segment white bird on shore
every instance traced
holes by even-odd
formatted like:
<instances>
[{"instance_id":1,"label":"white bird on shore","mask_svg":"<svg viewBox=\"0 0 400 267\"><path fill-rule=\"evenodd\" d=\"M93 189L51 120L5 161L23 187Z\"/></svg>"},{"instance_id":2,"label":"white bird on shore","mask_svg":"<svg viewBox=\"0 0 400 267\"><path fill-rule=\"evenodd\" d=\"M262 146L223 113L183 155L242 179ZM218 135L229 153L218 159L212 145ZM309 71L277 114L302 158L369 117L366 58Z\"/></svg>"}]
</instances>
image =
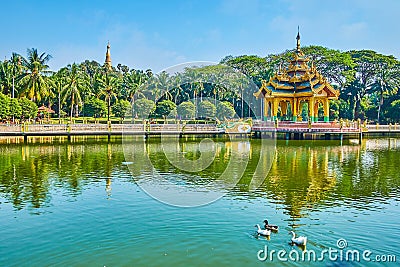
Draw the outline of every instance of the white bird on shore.
<instances>
[{"instance_id":1,"label":"white bird on shore","mask_svg":"<svg viewBox=\"0 0 400 267\"><path fill-rule=\"evenodd\" d=\"M303 236L295 237L295 233L293 231L289 232L292 234L292 240L291 238L292 243L296 244L297 245L301 245L305 246L307 242L307 237Z\"/></svg>"},{"instance_id":2,"label":"white bird on shore","mask_svg":"<svg viewBox=\"0 0 400 267\"><path fill-rule=\"evenodd\" d=\"M264 236L269 236L271 235L271 231L269 230L265 230L261 229L259 224L258 224L254 226L258 228L257 231L258 234Z\"/></svg>"}]
</instances>

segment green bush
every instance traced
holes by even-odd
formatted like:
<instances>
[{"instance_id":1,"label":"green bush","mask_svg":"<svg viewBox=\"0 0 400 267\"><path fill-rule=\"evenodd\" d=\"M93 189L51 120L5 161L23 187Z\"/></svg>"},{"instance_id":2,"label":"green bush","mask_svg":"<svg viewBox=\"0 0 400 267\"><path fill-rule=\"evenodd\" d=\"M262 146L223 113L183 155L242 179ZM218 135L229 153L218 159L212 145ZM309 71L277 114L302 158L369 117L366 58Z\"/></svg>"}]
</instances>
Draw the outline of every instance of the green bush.
<instances>
[{"instance_id":1,"label":"green bush","mask_svg":"<svg viewBox=\"0 0 400 267\"><path fill-rule=\"evenodd\" d=\"M11 98L9 103L10 103L9 109L10 113L10 118L14 116L14 118L20 118L22 114L22 109L20 104L17 98Z\"/></svg>"},{"instance_id":2,"label":"green bush","mask_svg":"<svg viewBox=\"0 0 400 267\"><path fill-rule=\"evenodd\" d=\"M188 101L183 102L177 106L177 113L180 118L185 119L190 119L194 118L195 114L195 106L192 102Z\"/></svg>"},{"instance_id":3,"label":"green bush","mask_svg":"<svg viewBox=\"0 0 400 267\"><path fill-rule=\"evenodd\" d=\"M19 103L21 108L21 119L23 120L36 118L37 117L38 109L37 104L24 97L19 99Z\"/></svg>"},{"instance_id":4,"label":"green bush","mask_svg":"<svg viewBox=\"0 0 400 267\"><path fill-rule=\"evenodd\" d=\"M203 118L215 118L216 112L216 108L214 104L207 100L205 100L200 103L198 107L198 117Z\"/></svg>"},{"instance_id":5,"label":"green bush","mask_svg":"<svg viewBox=\"0 0 400 267\"><path fill-rule=\"evenodd\" d=\"M136 100L134 104L134 111L137 115L139 118L146 119L154 112L156 108L156 103L155 105L154 101L146 99L147 98L141 98L143 99Z\"/></svg>"},{"instance_id":6,"label":"green bush","mask_svg":"<svg viewBox=\"0 0 400 267\"><path fill-rule=\"evenodd\" d=\"M100 118L106 115L107 113L107 106L106 102L100 99L94 97L85 102L84 105L83 111L85 116L88 116L96 118Z\"/></svg>"},{"instance_id":7,"label":"green bush","mask_svg":"<svg viewBox=\"0 0 400 267\"><path fill-rule=\"evenodd\" d=\"M129 101L124 100L120 100L112 106L112 111L115 116L119 118L124 119L128 111L130 111L131 107L131 105Z\"/></svg>"},{"instance_id":8,"label":"green bush","mask_svg":"<svg viewBox=\"0 0 400 267\"><path fill-rule=\"evenodd\" d=\"M219 102L217 105L216 111L217 113L217 117L219 120L230 119L234 117L236 113L231 103L227 101L223 101L225 102Z\"/></svg>"},{"instance_id":9,"label":"green bush","mask_svg":"<svg viewBox=\"0 0 400 267\"><path fill-rule=\"evenodd\" d=\"M159 118L166 117L175 117L176 113L176 104L169 100L164 100L157 103L155 111L155 116Z\"/></svg>"},{"instance_id":10,"label":"green bush","mask_svg":"<svg viewBox=\"0 0 400 267\"><path fill-rule=\"evenodd\" d=\"M1 93L0 94L0 119L4 120L9 118L10 114L10 97L7 96Z\"/></svg>"}]
</instances>

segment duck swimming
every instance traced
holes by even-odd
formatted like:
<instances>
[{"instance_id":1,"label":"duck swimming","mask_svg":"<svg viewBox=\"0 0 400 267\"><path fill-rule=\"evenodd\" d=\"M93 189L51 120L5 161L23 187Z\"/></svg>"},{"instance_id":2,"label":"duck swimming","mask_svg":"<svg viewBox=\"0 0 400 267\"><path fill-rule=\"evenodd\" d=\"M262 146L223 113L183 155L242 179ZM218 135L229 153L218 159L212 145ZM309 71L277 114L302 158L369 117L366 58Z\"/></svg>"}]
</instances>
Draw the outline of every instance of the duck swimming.
<instances>
[{"instance_id":1,"label":"duck swimming","mask_svg":"<svg viewBox=\"0 0 400 267\"><path fill-rule=\"evenodd\" d=\"M289 232L292 234L292 240L291 238L292 243L298 245L305 246L307 242L307 237L303 236L295 237L295 233L293 231Z\"/></svg>"},{"instance_id":2,"label":"duck swimming","mask_svg":"<svg viewBox=\"0 0 400 267\"><path fill-rule=\"evenodd\" d=\"M265 236L269 236L271 235L271 231L269 230L265 230L261 229L259 224L255 225L256 228L257 226L257 233L260 235Z\"/></svg>"},{"instance_id":3,"label":"duck swimming","mask_svg":"<svg viewBox=\"0 0 400 267\"><path fill-rule=\"evenodd\" d=\"M278 228L280 228L276 225L270 225L268 222L268 220L264 220L264 228L268 230L277 231L278 231Z\"/></svg>"}]
</instances>

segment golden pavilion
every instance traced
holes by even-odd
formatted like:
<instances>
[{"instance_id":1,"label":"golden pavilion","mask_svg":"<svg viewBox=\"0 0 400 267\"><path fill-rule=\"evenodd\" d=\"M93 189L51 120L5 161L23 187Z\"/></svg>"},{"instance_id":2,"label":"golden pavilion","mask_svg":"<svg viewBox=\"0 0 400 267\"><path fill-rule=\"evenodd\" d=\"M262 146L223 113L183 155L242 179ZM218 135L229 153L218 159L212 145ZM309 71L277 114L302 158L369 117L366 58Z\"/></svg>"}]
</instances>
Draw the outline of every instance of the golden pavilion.
<instances>
[{"instance_id":1,"label":"golden pavilion","mask_svg":"<svg viewBox=\"0 0 400 267\"><path fill-rule=\"evenodd\" d=\"M297 47L293 54L292 58L289 65L286 69L279 68L277 72L267 81L263 80L259 91L253 94L258 98L263 99L263 107L264 121L271 117L275 122L279 110L281 116L291 115L294 122L301 120L301 114L304 104L308 103L308 115L311 122L318 122L318 108L322 104L324 112L324 122L329 122L329 100L337 99L340 93L339 90L334 89L332 85L318 72L313 63L309 67L309 59L305 56L300 47L300 35L298 30L297 38Z\"/></svg>"}]
</instances>

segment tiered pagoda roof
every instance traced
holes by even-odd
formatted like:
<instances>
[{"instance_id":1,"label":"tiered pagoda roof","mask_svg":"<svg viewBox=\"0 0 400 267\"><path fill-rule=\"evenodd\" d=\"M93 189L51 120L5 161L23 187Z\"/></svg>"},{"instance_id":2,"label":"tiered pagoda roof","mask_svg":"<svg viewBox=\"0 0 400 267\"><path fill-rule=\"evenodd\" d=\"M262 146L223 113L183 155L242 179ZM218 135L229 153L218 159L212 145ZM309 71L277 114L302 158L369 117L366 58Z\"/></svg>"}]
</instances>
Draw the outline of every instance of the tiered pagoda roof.
<instances>
[{"instance_id":1,"label":"tiered pagoda roof","mask_svg":"<svg viewBox=\"0 0 400 267\"><path fill-rule=\"evenodd\" d=\"M325 77L324 77L318 72L313 63L309 67L309 59L305 56L300 47L300 35L298 31L297 38L297 47L293 55L289 65L285 70L280 66L277 72L272 76L268 82L262 80L262 85L259 91L254 94L258 99L261 93L264 97L272 97L276 96L283 97L289 97L314 96L323 95L330 99L335 99L339 96L340 92L332 87Z\"/></svg>"}]
</instances>

